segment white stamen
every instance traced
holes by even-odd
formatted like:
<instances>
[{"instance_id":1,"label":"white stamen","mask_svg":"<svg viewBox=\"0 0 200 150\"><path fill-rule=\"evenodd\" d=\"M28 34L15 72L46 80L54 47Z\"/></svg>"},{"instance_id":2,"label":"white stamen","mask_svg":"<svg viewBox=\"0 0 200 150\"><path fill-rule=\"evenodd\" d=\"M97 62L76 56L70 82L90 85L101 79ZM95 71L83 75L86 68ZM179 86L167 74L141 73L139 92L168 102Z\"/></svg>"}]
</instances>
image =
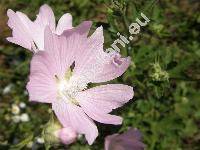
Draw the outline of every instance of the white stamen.
<instances>
[{"instance_id":1,"label":"white stamen","mask_svg":"<svg viewBox=\"0 0 200 150\"><path fill-rule=\"evenodd\" d=\"M86 82L82 79L74 77L73 75L69 80L64 79L60 80L59 78L58 83L58 92L59 98L60 98L66 101L67 102L71 102L75 104L79 104L78 103L75 99L76 96L78 92L79 92L87 88L87 82Z\"/></svg>"}]
</instances>

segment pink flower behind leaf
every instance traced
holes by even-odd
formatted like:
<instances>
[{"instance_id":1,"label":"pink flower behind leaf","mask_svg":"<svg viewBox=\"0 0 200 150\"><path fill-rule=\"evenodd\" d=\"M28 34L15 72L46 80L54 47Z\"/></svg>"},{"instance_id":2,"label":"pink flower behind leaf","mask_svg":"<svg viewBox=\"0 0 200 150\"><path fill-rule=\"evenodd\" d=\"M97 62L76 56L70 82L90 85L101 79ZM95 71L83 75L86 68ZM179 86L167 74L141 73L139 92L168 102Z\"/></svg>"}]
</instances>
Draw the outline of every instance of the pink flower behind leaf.
<instances>
[{"instance_id":1,"label":"pink flower behind leaf","mask_svg":"<svg viewBox=\"0 0 200 150\"><path fill-rule=\"evenodd\" d=\"M110 135L105 138L105 150L144 150L145 146L142 142L142 135L139 130L131 128L132 129L130 129L124 133L120 134L116 134Z\"/></svg>"},{"instance_id":2,"label":"pink flower behind leaf","mask_svg":"<svg viewBox=\"0 0 200 150\"><path fill-rule=\"evenodd\" d=\"M63 33L64 30L71 29L72 27L72 16L68 13L63 15L58 22L57 28L56 26L54 14L52 10L49 6L45 4L46 5L41 6L39 13L37 16L36 20L32 22L24 13L18 12L14 12L14 11L10 9L6 12L9 18L8 22L8 26L12 29L12 36L14 37L8 37L7 40L11 42L19 45L34 52L38 52L40 50L44 50L44 31L46 26L49 26L52 31L53 32L59 35Z\"/></svg>"},{"instance_id":3,"label":"pink flower behind leaf","mask_svg":"<svg viewBox=\"0 0 200 150\"><path fill-rule=\"evenodd\" d=\"M91 24L90 22L83 22L80 26L66 31L60 36L52 33L51 29L46 28L45 33L44 51L39 52L33 56L31 63L30 75L27 87L29 94L30 100L40 102L52 104L52 108L61 123L64 127L72 127L78 134L84 134L89 144L92 144L98 135L98 131L96 126L93 121L94 120L101 123L118 125L122 123L122 118L118 116L109 114L112 110L122 106L125 103L132 99L133 95L133 88L129 86L121 84L107 84L88 89L88 83L97 83L109 81L118 77L123 74L130 64L130 58L121 58L119 54L115 54L111 55L103 51L103 46L104 40L102 27L97 28L95 32L89 37L87 37ZM70 68L75 63L73 70Z\"/></svg>"}]
</instances>

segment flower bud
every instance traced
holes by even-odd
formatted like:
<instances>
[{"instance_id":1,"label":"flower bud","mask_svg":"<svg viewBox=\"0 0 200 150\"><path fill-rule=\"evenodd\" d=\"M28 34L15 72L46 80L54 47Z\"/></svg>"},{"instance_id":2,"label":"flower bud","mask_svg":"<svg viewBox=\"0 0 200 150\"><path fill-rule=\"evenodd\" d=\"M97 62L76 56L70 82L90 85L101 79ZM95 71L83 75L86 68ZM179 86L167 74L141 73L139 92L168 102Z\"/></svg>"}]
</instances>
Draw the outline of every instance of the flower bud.
<instances>
[{"instance_id":1,"label":"flower bud","mask_svg":"<svg viewBox=\"0 0 200 150\"><path fill-rule=\"evenodd\" d=\"M77 135L77 133L70 127L65 127L67 128L63 128L55 132L57 133L55 133L56 135L60 140L63 144L67 144L67 145L72 143L76 141Z\"/></svg>"},{"instance_id":2,"label":"flower bud","mask_svg":"<svg viewBox=\"0 0 200 150\"><path fill-rule=\"evenodd\" d=\"M154 63L156 64L152 64L152 69L150 74L150 78L151 77L153 81L168 81L169 79L169 75L167 71L163 70L162 69L159 63Z\"/></svg>"},{"instance_id":3,"label":"flower bud","mask_svg":"<svg viewBox=\"0 0 200 150\"><path fill-rule=\"evenodd\" d=\"M61 142L64 144L69 144L73 143L76 139L77 137L77 133L70 127L65 127L63 128L59 122L58 123L57 119L54 119L54 115L52 114L51 118L47 124L45 126L43 132L43 136L45 143L45 144L49 145L53 145L58 144Z\"/></svg>"},{"instance_id":4,"label":"flower bud","mask_svg":"<svg viewBox=\"0 0 200 150\"><path fill-rule=\"evenodd\" d=\"M59 138L55 135L55 132L61 129L61 125L59 123L52 121L54 122L50 121L49 121L45 127L43 131L43 136L45 143L52 145L54 144L58 144L60 142Z\"/></svg>"}]
</instances>

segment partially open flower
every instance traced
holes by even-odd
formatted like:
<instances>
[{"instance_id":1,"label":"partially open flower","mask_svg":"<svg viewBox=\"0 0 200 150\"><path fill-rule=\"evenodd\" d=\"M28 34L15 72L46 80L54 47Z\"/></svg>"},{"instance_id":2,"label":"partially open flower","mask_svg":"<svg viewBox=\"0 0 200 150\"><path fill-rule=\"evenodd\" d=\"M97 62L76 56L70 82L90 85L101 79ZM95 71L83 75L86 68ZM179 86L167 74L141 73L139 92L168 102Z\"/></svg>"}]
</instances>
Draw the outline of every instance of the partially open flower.
<instances>
[{"instance_id":1,"label":"partially open flower","mask_svg":"<svg viewBox=\"0 0 200 150\"><path fill-rule=\"evenodd\" d=\"M142 136L139 130L131 128L132 129L130 129L126 132L122 134L114 134L106 137L105 140L105 150L144 150L145 146L141 141L141 138Z\"/></svg>"}]
</instances>

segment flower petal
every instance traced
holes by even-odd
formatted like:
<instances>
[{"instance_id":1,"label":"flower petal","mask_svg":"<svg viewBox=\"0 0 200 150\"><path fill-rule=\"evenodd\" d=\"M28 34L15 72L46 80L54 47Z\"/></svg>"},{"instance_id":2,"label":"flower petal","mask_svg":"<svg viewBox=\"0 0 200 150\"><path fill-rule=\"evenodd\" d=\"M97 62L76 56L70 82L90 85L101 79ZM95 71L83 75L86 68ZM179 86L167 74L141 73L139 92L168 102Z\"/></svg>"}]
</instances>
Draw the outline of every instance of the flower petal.
<instances>
[{"instance_id":1,"label":"flower petal","mask_svg":"<svg viewBox=\"0 0 200 150\"><path fill-rule=\"evenodd\" d=\"M84 112L81 107L75 105L70 103L67 103L63 100L58 100L58 101L52 104L52 107L59 120L64 127L68 127L68 126L72 127L75 131L81 134L85 134L87 140L90 145L92 144L98 135L98 131L96 126L91 119L87 117L87 116Z\"/></svg>"},{"instance_id":2,"label":"flower petal","mask_svg":"<svg viewBox=\"0 0 200 150\"><path fill-rule=\"evenodd\" d=\"M9 18L8 22L8 26L13 30L12 33L13 37L8 37L7 39L8 41L19 45L30 50L31 50L32 44L32 38L29 31L29 25L30 21L26 15L22 13L18 12L16 14L13 10L9 9L7 12L7 14Z\"/></svg>"},{"instance_id":3,"label":"flower petal","mask_svg":"<svg viewBox=\"0 0 200 150\"><path fill-rule=\"evenodd\" d=\"M46 75L45 73L37 73L30 75L30 79L26 87L29 93L29 97L30 101L33 101L45 103L51 103L56 100L57 93L56 92L56 87L55 89L56 84L54 80ZM38 66L39 68L44 67L45 71L46 70L45 66ZM37 66L37 65L35 66L36 68Z\"/></svg>"},{"instance_id":4,"label":"flower petal","mask_svg":"<svg viewBox=\"0 0 200 150\"><path fill-rule=\"evenodd\" d=\"M108 64L106 64L102 65L102 71L97 72L95 76L91 82L95 83L106 82L114 79L122 75L128 68L131 62L131 61L130 57L122 58L121 59L121 55L117 53L114 53L114 54L110 56L110 60Z\"/></svg>"},{"instance_id":5,"label":"flower petal","mask_svg":"<svg viewBox=\"0 0 200 150\"><path fill-rule=\"evenodd\" d=\"M39 14L38 14L36 19L34 23L38 24L38 25L44 29L45 29L46 26L49 26L52 31L55 31L55 19L54 14L51 8L52 7L50 7L46 4L45 4L41 6L39 12Z\"/></svg>"},{"instance_id":6,"label":"flower petal","mask_svg":"<svg viewBox=\"0 0 200 150\"><path fill-rule=\"evenodd\" d=\"M83 49L78 51L77 54L75 62L74 74L77 76L83 76L89 80L88 82L98 83L101 82L105 82L116 78L123 74L128 67L130 63L130 57L125 58L121 58L120 54L116 53L112 54L112 55L107 53L103 51L103 46L104 40L103 33L103 29L104 28L100 27L96 29L96 30L92 35L92 36L88 38L85 42L87 46Z\"/></svg>"},{"instance_id":7,"label":"flower petal","mask_svg":"<svg viewBox=\"0 0 200 150\"><path fill-rule=\"evenodd\" d=\"M63 32L64 31L68 29L72 29L73 28L72 25L72 18L71 14L67 13L63 15L58 22L57 28L56 29L56 33L59 35L61 35Z\"/></svg>"},{"instance_id":8,"label":"flower petal","mask_svg":"<svg viewBox=\"0 0 200 150\"><path fill-rule=\"evenodd\" d=\"M125 103L132 99L133 95L133 88L129 86L125 85L117 84L107 84L109 85L104 85L95 87L81 92L80 91L76 98L78 101L80 105L88 116L97 121L102 123L111 124L121 124L122 120L120 117L108 114L106 114L110 112L114 109L120 107Z\"/></svg>"},{"instance_id":9,"label":"flower petal","mask_svg":"<svg viewBox=\"0 0 200 150\"><path fill-rule=\"evenodd\" d=\"M46 26L50 26L49 27L54 33L55 31L55 19L54 14L51 8L46 4L44 4L44 5L40 7L39 14L38 14L36 19L33 23L31 35L33 36L34 41L36 44L38 49L40 50L44 50L44 33Z\"/></svg>"},{"instance_id":10,"label":"flower petal","mask_svg":"<svg viewBox=\"0 0 200 150\"><path fill-rule=\"evenodd\" d=\"M65 74L75 60L75 54L77 50L78 50L80 46L79 42L84 42L78 37L81 37L79 31L79 27L78 29L74 28L74 30L71 34L66 36L64 35L59 36L55 34L53 34L51 29L47 26L45 30L45 36L44 47L45 51L41 51L35 54L31 62L31 69L30 82L29 82L27 87L29 90L29 92L31 100L35 100L42 101L43 96L39 97L42 93L39 92L41 91L47 92L47 90L43 90L40 88L49 87L52 91L51 87L56 89L56 76L60 79L64 78ZM55 98L56 93L52 93L55 94L53 98ZM38 93L38 96L35 95L35 93ZM48 102L50 97L49 96L47 100ZM37 77L38 75L41 79L41 80ZM47 79L48 80L45 80L45 75ZM37 86L35 85L38 85L38 89L36 88ZM50 91L50 95L52 94ZM45 82L48 81L47 83ZM37 90L39 89L40 91Z\"/></svg>"},{"instance_id":11,"label":"flower petal","mask_svg":"<svg viewBox=\"0 0 200 150\"><path fill-rule=\"evenodd\" d=\"M67 37L71 35L72 34L77 34L82 35L83 40L84 38L84 44L85 42L86 39L85 39L87 36L91 27L92 23L91 21L83 21L81 24L76 27L71 29L66 30L61 34Z\"/></svg>"},{"instance_id":12,"label":"flower petal","mask_svg":"<svg viewBox=\"0 0 200 150\"><path fill-rule=\"evenodd\" d=\"M44 48L44 31L46 26L49 26L52 31L55 32L55 18L52 9L46 4L42 6L41 5L39 13L37 16L36 20L33 22L24 14L20 12L15 12L9 9L7 13L7 14L9 18L8 22L8 26L13 30L13 37L11 37L7 38L7 40L13 43L17 44L34 52L38 52L38 50L43 50ZM38 48L32 47L34 46L34 42L37 47Z\"/></svg>"},{"instance_id":13,"label":"flower petal","mask_svg":"<svg viewBox=\"0 0 200 150\"><path fill-rule=\"evenodd\" d=\"M53 34L51 30L47 27L46 26L45 33L45 50L44 61L46 61L50 66L49 68L53 74L54 75L56 75L62 78L63 78L65 74L74 61L75 59L75 55L77 48L79 45L79 39L77 34L77 36L73 34L69 36L60 36Z\"/></svg>"},{"instance_id":14,"label":"flower petal","mask_svg":"<svg viewBox=\"0 0 200 150\"><path fill-rule=\"evenodd\" d=\"M70 37L68 37L68 41L65 36L60 36L53 34L51 30L50 30L48 26L45 31L45 51L41 51L35 54L32 59L31 63L30 76L30 80L27 86L31 100L42 102L53 102L49 99L53 98L51 99L55 100L57 96L56 86L57 88L56 79L56 74L59 78L63 78L67 70L73 62L74 61L73 56L74 56L74 52L71 46L71 42ZM43 99L46 98L46 100Z\"/></svg>"}]
</instances>

